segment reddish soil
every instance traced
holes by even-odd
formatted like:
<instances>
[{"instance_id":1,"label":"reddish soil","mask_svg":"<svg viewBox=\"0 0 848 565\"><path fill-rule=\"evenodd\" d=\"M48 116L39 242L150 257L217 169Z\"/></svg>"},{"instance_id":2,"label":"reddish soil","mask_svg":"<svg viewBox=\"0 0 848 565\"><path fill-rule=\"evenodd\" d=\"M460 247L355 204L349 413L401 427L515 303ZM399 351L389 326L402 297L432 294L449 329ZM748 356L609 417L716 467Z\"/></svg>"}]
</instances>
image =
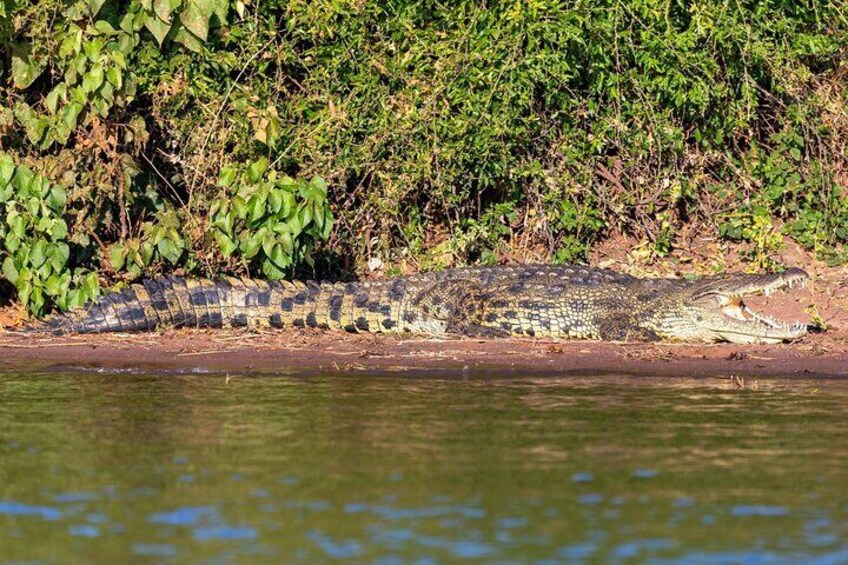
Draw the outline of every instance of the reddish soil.
<instances>
[{"instance_id":1,"label":"reddish soil","mask_svg":"<svg viewBox=\"0 0 848 565\"><path fill-rule=\"evenodd\" d=\"M665 376L738 375L790 375L848 377L848 344L843 337L838 343L823 335L816 335L795 344L771 346L638 344L513 339L484 341L468 340L399 339L395 337L344 335L309 331L275 334L226 331L180 330L140 335L75 336L58 338L33 338L7 335L0 338L0 367L8 369L74 367L132 368L150 370L199 369L239 372L328 372L332 373L459 370L463 371L536 374L543 373L621 373Z\"/></svg>"},{"instance_id":2,"label":"reddish soil","mask_svg":"<svg viewBox=\"0 0 848 565\"><path fill-rule=\"evenodd\" d=\"M277 332L256 332L224 330L174 330L143 334L111 334L92 336L40 337L0 333L0 368L38 368L62 366L129 367L155 370L204 368L210 370L264 372L341 372L450 371L548 374L604 372L688 376L713 375L791 375L848 377L848 268L829 268L817 263L792 262L806 266L813 279L807 288L748 301L753 307L787 321L819 322L824 329L792 344L750 346L726 344L708 345L636 344L518 339L480 341L467 339L440 340L376 335L357 335L308 330ZM7 321L18 321L7 312Z\"/></svg>"}]
</instances>

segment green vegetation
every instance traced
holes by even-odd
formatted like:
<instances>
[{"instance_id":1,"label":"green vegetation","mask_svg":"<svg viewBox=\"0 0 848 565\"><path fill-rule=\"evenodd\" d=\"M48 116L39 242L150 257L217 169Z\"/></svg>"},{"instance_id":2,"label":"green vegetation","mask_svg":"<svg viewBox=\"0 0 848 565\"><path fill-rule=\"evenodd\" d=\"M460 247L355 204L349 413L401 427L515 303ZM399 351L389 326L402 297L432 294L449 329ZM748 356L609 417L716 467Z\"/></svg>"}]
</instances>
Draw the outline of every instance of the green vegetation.
<instances>
[{"instance_id":1,"label":"green vegetation","mask_svg":"<svg viewBox=\"0 0 848 565\"><path fill-rule=\"evenodd\" d=\"M16 166L8 155L0 155L0 204L5 207L5 216L0 218L0 238L3 242L4 258L2 265L3 276L17 288L20 301L29 305L35 313L41 313L48 298L62 308L79 306L88 299L96 297L99 289L96 276L79 269L72 275L68 267L70 253L67 224L63 218L67 197L65 189L58 185L53 185L43 176L24 166Z\"/></svg>"},{"instance_id":2,"label":"green vegetation","mask_svg":"<svg viewBox=\"0 0 848 565\"><path fill-rule=\"evenodd\" d=\"M838 1L532 1L508 3L314 0L0 0L0 254L6 286L35 312L75 305L110 285L165 271L207 275L226 273L281 277L300 269L337 276L359 270L373 256L394 269L408 265L424 269L470 262L490 262L528 252L557 261L578 261L608 235L623 232L645 242L651 258L687 245L679 235L686 226L734 243L757 267L770 266L786 235L833 264L848 261L848 99L848 6Z\"/></svg>"}]
</instances>

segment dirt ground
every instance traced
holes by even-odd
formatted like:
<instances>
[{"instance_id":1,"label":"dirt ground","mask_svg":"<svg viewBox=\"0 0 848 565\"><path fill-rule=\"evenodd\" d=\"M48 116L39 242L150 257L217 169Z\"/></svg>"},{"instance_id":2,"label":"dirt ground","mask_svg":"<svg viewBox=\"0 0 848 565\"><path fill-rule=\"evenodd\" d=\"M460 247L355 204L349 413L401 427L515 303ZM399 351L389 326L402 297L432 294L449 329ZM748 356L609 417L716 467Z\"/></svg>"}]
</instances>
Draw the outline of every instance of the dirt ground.
<instances>
[{"instance_id":1,"label":"dirt ground","mask_svg":"<svg viewBox=\"0 0 848 565\"><path fill-rule=\"evenodd\" d=\"M92 336L25 336L7 331L0 333L0 366L8 369L77 366L162 370L169 369L247 372L292 372L375 373L405 371L497 372L513 374L622 373L664 376L734 375L738 376L795 375L833 377L848 377L848 267L831 267L807 259L786 263L804 265L812 277L808 287L747 300L756 310L764 311L786 321L802 320L821 329L792 344L747 346L743 345L624 344L583 341L558 341L535 339L477 340L465 339L434 340L405 336L359 335L310 330L257 332L230 330L171 330L142 334L111 334ZM600 257L607 267L631 272L620 258ZM20 322L6 312L5 326ZM666 262L664 275L674 268Z\"/></svg>"}]
</instances>

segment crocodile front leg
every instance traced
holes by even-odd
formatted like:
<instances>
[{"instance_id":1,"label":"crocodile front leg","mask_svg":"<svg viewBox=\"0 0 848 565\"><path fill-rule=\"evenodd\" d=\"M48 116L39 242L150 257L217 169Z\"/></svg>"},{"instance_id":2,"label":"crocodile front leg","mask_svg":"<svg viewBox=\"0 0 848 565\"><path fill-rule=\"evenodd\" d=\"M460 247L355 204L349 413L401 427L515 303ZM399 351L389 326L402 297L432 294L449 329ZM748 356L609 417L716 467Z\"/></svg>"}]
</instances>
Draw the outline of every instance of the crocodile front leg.
<instances>
[{"instance_id":1,"label":"crocodile front leg","mask_svg":"<svg viewBox=\"0 0 848 565\"><path fill-rule=\"evenodd\" d=\"M630 341L656 342L661 340L661 337L652 330L639 326L631 316L621 315L611 315L597 321L600 340L625 342Z\"/></svg>"},{"instance_id":2,"label":"crocodile front leg","mask_svg":"<svg viewBox=\"0 0 848 565\"><path fill-rule=\"evenodd\" d=\"M420 293L411 304L411 310L416 312L419 318L417 329L439 328L439 333L459 335L479 335L479 329L489 330L482 325L482 313L483 291L479 282L467 279L455 279L436 283ZM431 331L425 333L437 333Z\"/></svg>"}]
</instances>

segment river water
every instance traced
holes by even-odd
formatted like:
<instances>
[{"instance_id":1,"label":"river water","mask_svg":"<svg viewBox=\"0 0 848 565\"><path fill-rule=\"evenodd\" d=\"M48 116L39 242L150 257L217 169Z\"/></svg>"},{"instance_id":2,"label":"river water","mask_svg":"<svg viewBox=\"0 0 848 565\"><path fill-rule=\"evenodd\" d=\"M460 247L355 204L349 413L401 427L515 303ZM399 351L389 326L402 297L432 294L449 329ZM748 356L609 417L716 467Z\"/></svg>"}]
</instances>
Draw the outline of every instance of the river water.
<instances>
[{"instance_id":1,"label":"river water","mask_svg":"<svg viewBox=\"0 0 848 565\"><path fill-rule=\"evenodd\" d=\"M0 563L155 562L241 563L354 561L383 563L502 562L822 563L848 563L848 384L845 380L644 378L609 375L525 378L471 375L327 376L58 372L0 374Z\"/></svg>"}]
</instances>

